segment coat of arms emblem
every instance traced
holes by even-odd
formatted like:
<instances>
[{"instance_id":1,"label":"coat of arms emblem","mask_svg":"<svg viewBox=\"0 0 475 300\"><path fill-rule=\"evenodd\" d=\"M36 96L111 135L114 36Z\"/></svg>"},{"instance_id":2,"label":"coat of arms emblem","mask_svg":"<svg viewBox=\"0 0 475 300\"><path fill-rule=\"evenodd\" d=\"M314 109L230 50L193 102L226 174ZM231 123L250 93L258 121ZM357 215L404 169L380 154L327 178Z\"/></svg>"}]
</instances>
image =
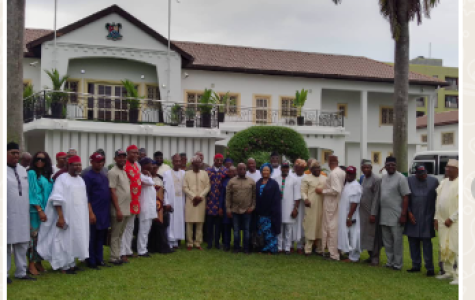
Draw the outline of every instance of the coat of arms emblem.
<instances>
[{"instance_id":1,"label":"coat of arms emblem","mask_svg":"<svg viewBox=\"0 0 475 300\"><path fill-rule=\"evenodd\" d=\"M108 31L107 39L115 41L120 40L122 39L122 35L120 34L120 30L122 27L121 23L107 23L105 26Z\"/></svg>"}]
</instances>

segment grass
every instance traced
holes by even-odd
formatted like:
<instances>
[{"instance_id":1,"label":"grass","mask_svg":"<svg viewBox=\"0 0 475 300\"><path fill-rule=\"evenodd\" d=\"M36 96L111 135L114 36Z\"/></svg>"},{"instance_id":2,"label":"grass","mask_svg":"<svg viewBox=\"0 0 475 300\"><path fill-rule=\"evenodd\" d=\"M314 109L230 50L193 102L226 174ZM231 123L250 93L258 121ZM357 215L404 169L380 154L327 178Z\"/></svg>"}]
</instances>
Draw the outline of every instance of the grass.
<instances>
[{"instance_id":1,"label":"grass","mask_svg":"<svg viewBox=\"0 0 475 300\"><path fill-rule=\"evenodd\" d=\"M405 271L412 267L406 238L404 258L404 271L395 271L379 267L371 267L363 263L352 264L340 262L330 262L316 256L306 257L298 254L273 256L261 254L253 254L249 256L216 250L188 251L183 246L175 253L168 255L155 254L150 258L133 258L130 263L119 267L103 268L99 271L89 269L76 275L64 275L51 270L48 263L44 263L48 270L46 274L38 276L38 282L25 282L13 279L13 284L8 286L7 294L9 299L195 299L419 299L445 299L458 299L458 286L449 286L449 281L425 277L425 268L421 273L410 274ZM437 273L437 248L433 247ZM381 255L381 264L385 263L386 259L384 251ZM108 259L109 248L105 246L105 252ZM369 258L365 251L361 258ZM432 245L437 245L436 237ZM11 278L15 267L12 266Z\"/></svg>"}]
</instances>

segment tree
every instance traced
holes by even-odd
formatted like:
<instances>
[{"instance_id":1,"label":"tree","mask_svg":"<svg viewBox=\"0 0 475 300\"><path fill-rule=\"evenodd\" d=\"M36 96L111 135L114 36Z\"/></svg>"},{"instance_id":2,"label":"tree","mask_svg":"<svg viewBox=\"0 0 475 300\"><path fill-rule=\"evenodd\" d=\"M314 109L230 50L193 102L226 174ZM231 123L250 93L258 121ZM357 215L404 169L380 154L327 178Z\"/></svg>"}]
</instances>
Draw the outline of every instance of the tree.
<instances>
[{"instance_id":1,"label":"tree","mask_svg":"<svg viewBox=\"0 0 475 300\"><path fill-rule=\"evenodd\" d=\"M19 144L23 150L23 101L22 97L23 93L23 59L24 47L23 43L24 39L25 7L25 0L8 0L7 3L7 112L7 142L13 141Z\"/></svg>"},{"instance_id":2,"label":"tree","mask_svg":"<svg viewBox=\"0 0 475 300\"><path fill-rule=\"evenodd\" d=\"M419 26L422 22L422 14L430 19L430 12L441 0L379 0L380 10L383 17L389 21L392 37L395 42L394 65L394 101L393 118L394 122L393 127L393 154L399 163L398 168L400 172L408 173L408 157L407 153L408 135L408 130L407 126L408 118L408 100L409 78L409 47L410 43L409 30L409 22L415 20ZM342 0L331 0L336 4L340 4Z\"/></svg>"}]
</instances>

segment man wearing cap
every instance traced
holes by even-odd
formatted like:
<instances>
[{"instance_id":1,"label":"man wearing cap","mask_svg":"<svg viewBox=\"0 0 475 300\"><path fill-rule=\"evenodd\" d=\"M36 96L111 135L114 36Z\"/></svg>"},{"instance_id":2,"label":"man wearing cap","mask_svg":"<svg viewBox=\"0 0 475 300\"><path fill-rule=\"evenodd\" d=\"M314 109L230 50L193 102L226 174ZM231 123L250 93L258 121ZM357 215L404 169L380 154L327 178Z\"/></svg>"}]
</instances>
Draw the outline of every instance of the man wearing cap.
<instances>
[{"instance_id":1,"label":"man wearing cap","mask_svg":"<svg viewBox=\"0 0 475 300\"><path fill-rule=\"evenodd\" d=\"M185 239L185 220L184 216L185 194L183 190L185 171L181 170L181 159L178 153L172 156L173 169L165 172L163 176L165 191L166 191L164 204L166 209L172 212L170 218L170 225L168 228L168 239L171 248L177 249L180 241Z\"/></svg>"},{"instance_id":2,"label":"man wearing cap","mask_svg":"<svg viewBox=\"0 0 475 300\"><path fill-rule=\"evenodd\" d=\"M346 170L346 183L343 189L339 205L338 220L339 218L338 227L338 249L343 253L349 253L349 258L344 262L358 262L360 257L360 221L358 205L359 206L362 193L362 187L356 180L356 168L350 165Z\"/></svg>"},{"instance_id":3,"label":"man wearing cap","mask_svg":"<svg viewBox=\"0 0 475 300\"><path fill-rule=\"evenodd\" d=\"M247 162L247 169L246 176L252 179L256 182L262 177L259 170L258 171L256 167L256 163L255 159L251 158L249 158Z\"/></svg>"},{"instance_id":4,"label":"man wearing cap","mask_svg":"<svg viewBox=\"0 0 475 300\"><path fill-rule=\"evenodd\" d=\"M13 142L7 144L7 236L7 283L10 284L12 282L9 276L11 265L12 249L15 256L15 267L16 265L15 277L20 279L31 280L37 280L27 275L26 272L27 268L26 255L29 246L30 236L30 216L29 187L27 170L18 163L20 155L19 145Z\"/></svg>"},{"instance_id":5,"label":"man wearing cap","mask_svg":"<svg viewBox=\"0 0 475 300\"><path fill-rule=\"evenodd\" d=\"M296 219L299 213L299 207L301 195L298 183L295 177L289 176L290 166L288 162L283 162L281 166L281 174L274 178L279 185L282 197L282 217L281 232L278 236L278 248L279 252L285 251L285 255L290 255L290 248L292 244L292 230L296 221Z\"/></svg>"},{"instance_id":6,"label":"man wearing cap","mask_svg":"<svg viewBox=\"0 0 475 300\"><path fill-rule=\"evenodd\" d=\"M380 222L383 242L387 258L387 262L385 266L394 270L401 270L403 266L403 232L407 217L408 199L411 192L408 185L408 182L405 176L396 170L396 158L390 156L386 158L385 165L388 174L382 176L380 192Z\"/></svg>"},{"instance_id":7,"label":"man wearing cap","mask_svg":"<svg viewBox=\"0 0 475 300\"><path fill-rule=\"evenodd\" d=\"M156 161L158 168L158 169L157 173L161 176L163 177L165 172L171 170L170 166L167 165L163 163L164 159L163 158L163 153L159 151L156 151L154 154L154 160Z\"/></svg>"},{"instance_id":8,"label":"man wearing cap","mask_svg":"<svg viewBox=\"0 0 475 300\"><path fill-rule=\"evenodd\" d=\"M379 264L380 251L382 244L381 230L378 224L379 212L379 203L381 178L372 172L372 165L371 160L363 159L361 163L361 169L363 178L359 181L362 187L362 194L359 208L360 230L360 236L361 250L368 250L369 258L364 262L370 263L374 266L378 266Z\"/></svg>"},{"instance_id":9,"label":"man wearing cap","mask_svg":"<svg viewBox=\"0 0 475 300\"><path fill-rule=\"evenodd\" d=\"M224 158L223 164L226 169L228 169L232 166L234 165L234 161L230 158L226 158L225 160Z\"/></svg>"},{"instance_id":10,"label":"man wearing cap","mask_svg":"<svg viewBox=\"0 0 475 300\"><path fill-rule=\"evenodd\" d=\"M126 227L130 220L130 219L134 219L135 215L130 215L130 204L131 200L130 185L129 179L124 169L126 162L127 153L121 149L120 149L115 152L115 166L109 171L107 176L108 178L111 195L111 203L110 207L111 221L111 231L110 262L116 265L120 265L122 262L121 258L122 238ZM123 260L128 261L125 256Z\"/></svg>"},{"instance_id":11,"label":"man wearing cap","mask_svg":"<svg viewBox=\"0 0 475 300\"><path fill-rule=\"evenodd\" d=\"M340 257L338 250L338 206L340 201L341 193L345 184L346 174L342 169L338 167L338 157L333 155L328 157L329 163L329 167L331 171L330 175L326 179L326 188L317 188L316 193L323 195L323 208L322 237L323 249L328 248L330 255L330 259L339 261Z\"/></svg>"},{"instance_id":12,"label":"man wearing cap","mask_svg":"<svg viewBox=\"0 0 475 300\"><path fill-rule=\"evenodd\" d=\"M315 241L317 241L316 250L317 255L323 255L324 248L322 242L322 228L323 206L323 195L318 193L317 190L325 188L327 179L320 174L320 164L317 160L313 160L309 168L311 174L307 175L302 179L301 186L301 194L305 207L305 212L303 222L303 229L305 240L305 244L304 251L306 256L310 255L312 251L312 247Z\"/></svg>"},{"instance_id":13,"label":"man wearing cap","mask_svg":"<svg viewBox=\"0 0 475 300\"><path fill-rule=\"evenodd\" d=\"M133 257L132 243L135 224L136 215L140 214L140 198L141 188L140 173L140 169L136 161L138 160L139 153L138 152L138 147L135 145L131 145L126 149L127 155L124 170L129 180L131 200L129 205L129 209L131 216L127 221L126 227L122 236L121 251L122 261L126 263L128 262L127 257Z\"/></svg>"},{"instance_id":14,"label":"man wearing cap","mask_svg":"<svg viewBox=\"0 0 475 300\"><path fill-rule=\"evenodd\" d=\"M203 224L205 219L206 203L206 196L210 189L210 182L206 171L200 170L201 162L200 157L196 155L192 159L192 164L193 170L190 171L186 171L184 179L184 185L183 189L186 195L185 212L187 249L192 250L193 246L202 251L201 245L203 238L202 239L203 231ZM195 240L193 240L193 230L195 227Z\"/></svg>"},{"instance_id":15,"label":"man wearing cap","mask_svg":"<svg viewBox=\"0 0 475 300\"><path fill-rule=\"evenodd\" d=\"M139 257L150 257L147 246L148 242L149 233L152 225L152 221L158 217L156 209L156 193L155 184L151 175L152 167L152 159L145 157L139 160L141 167L141 174L140 178L141 184L140 203L139 224L139 228L137 236L137 251Z\"/></svg>"},{"instance_id":16,"label":"man wearing cap","mask_svg":"<svg viewBox=\"0 0 475 300\"><path fill-rule=\"evenodd\" d=\"M98 266L107 266L103 260L103 245L110 223L110 212L111 196L109 186L109 182L107 176L101 172L105 159L101 154L96 152L90 156L91 170L82 176L86 185L87 195L89 206L89 216L90 224L89 229L90 233L89 248L89 257L87 261L88 268L98 269Z\"/></svg>"},{"instance_id":17,"label":"man wearing cap","mask_svg":"<svg viewBox=\"0 0 475 300\"><path fill-rule=\"evenodd\" d=\"M274 151L274 152L271 153L270 158L270 162L273 169L273 174L272 172L271 178L275 178L274 179L281 175L281 171L280 158L279 153Z\"/></svg>"},{"instance_id":18,"label":"man wearing cap","mask_svg":"<svg viewBox=\"0 0 475 300\"><path fill-rule=\"evenodd\" d=\"M66 166L67 162L67 154L64 152L58 152L56 155L56 165L52 167L53 169L53 175Z\"/></svg>"},{"instance_id":19,"label":"man wearing cap","mask_svg":"<svg viewBox=\"0 0 475 300\"><path fill-rule=\"evenodd\" d=\"M431 239L436 236L433 223L435 212L435 206L437 194L436 190L439 184L438 179L432 177L428 177L426 168L423 165L416 167L416 175L408 178L408 183L411 193L409 197L408 214L408 222L406 222L404 233L408 238L410 251L412 262L412 268L407 272L420 272L421 266L421 246L423 249L423 253L425 264L427 271L427 276L435 276L434 269L432 245Z\"/></svg>"},{"instance_id":20,"label":"man wearing cap","mask_svg":"<svg viewBox=\"0 0 475 300\"><path fill-rule=\"evenodd\" d=\"M75 267L75 259L84 260L89 257L89 244L90 216L88 206L88 198L85 181L80 177L82 168L80 156L73 156L68 159L68 173L63 174L58 177L53 187L45 212L48 220L42 224L39 231L37 251L40 256L49 262L54 270L61 269L64 274L73 274L79 269Z\"/></svg>"},{"instance_id":21,"label":"man wearing cap","mask_svg":"<svg viewBox=\"0 0 475 300\"><path fill-rule=\"evenodd\" d=\"M439 234L439 242L441 250L441 259L444 263L445 274L437 276L438 279L447 279L451 278L454 280L449 284L454 285L458 285L458 266L456 270L453 265L458 264L458 209L459 192L458 191L459 186L458 175L458 160L450 159L446 166L446 172L449 177L442 181L437 189L437 199L435 216L434 221L434 225Z\"/></svg>"},{"instance_id":22,"label":"man wearing cap","mask_svg":"<svg viewBox=\"0 0 475 300\"><path fill-rule=\"evenodd\" d=\"M233 222L234 236L234 253L238 253L241 249L247 254L250 254L250 229L252 214L255 209L256 203L256 184L253 179L246 176L246 165L243 163L239 163L237 170L237 176L231 178L227 184L225 194L225 209L227 218ZM229 176L234 176L234 166L233 169L228 171ZM243 239L242 248L241 247L241 229L243 232ZM225 245L226 247L231 244Z\"/></svg>"},{"instance_id":23,"label":"man wearing cap","mask_svg":"<svg viewBox=\"0 0 475 300\"><path fill-rule=\"evenodd\" d=\"M226 176L227 169L223 165L223 155L219 153L214 156L214 165L206 169L210 182L211 187L207 197L206 213L207 233L206 235L207 239L208 249L212 249L213 239L214 239L216 249L220 249L220 243L219 245L221 226L221 220L219 214L219 202L220 195L222 191L222 182Z\"/></svg>"},{"instance_id":24,"label":"man wearing cap","mask_svg":"<svg viewBox=\"0 0 475 300\"><path fill-rule=\"evenodd\" d=\"M108 169L105 165L105 152L103 149L99 149L94 153L97 153L101 155L104 159L104 163L101 169L101 171L106 177L108 173ZM90 171L91 171L92 167L92 165L91 165L82 170L81 177L85 177L83 176Z\"/></svg>"},{"instance_id":25,"label":"man wearing cap","mask_svg":"<svg viewBox=\"0 0 475 300\"><path fill-rule=\"evenodd\" d=\"M54 174L52 178L54 182L61 174L68 173L69 168L67 163L70 157L77 156L77 151L71 147L66 154L66 162L63 168L59 170Z\"/></svg>"}]
</instances>

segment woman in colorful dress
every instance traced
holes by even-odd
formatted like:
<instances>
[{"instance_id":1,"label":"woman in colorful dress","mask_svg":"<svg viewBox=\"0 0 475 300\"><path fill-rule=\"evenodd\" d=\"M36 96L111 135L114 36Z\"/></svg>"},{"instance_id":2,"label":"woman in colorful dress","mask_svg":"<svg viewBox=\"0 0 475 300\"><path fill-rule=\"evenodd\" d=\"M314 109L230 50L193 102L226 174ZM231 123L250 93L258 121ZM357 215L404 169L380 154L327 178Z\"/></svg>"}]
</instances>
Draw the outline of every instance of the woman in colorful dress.
<instances>
[{"instance_id":1,"label":"woman in colorful dress","mask_svg":"<svg viewBox=\"0 0 475 300\"><path fill-rule=\"evenodd\" d=\"M270 254L278 254L278 248L277 237L281 231L281 222L282 198L278 183L270 177L273 171L271 164L266 163L261 166L260 170L262 178L257 181L256 186L256 213L258 217L257 226L258 226L257 231L258 236L262 236L264 240L264 245L261 250L261 252L266 252Z\"/></svg>"},{"instance_id":2,"label":"woman in colorful dress","mask_svg":"<svg viewBox=\"0 0 475 300\"><path fill-rule=\"evenodd\" d=\"M42 259L37 252L38 233L41 222L45 222L47 218L44 210L46 206L53 187L53 182L52 178L53 172L52 163L49 155L45 152L38 152L33 157L28 173L30 210L30 232L31 238L30 243L30 247L27 254L29 259L29 273L33 275L39 275L40 273L45 271L41 263Z\"/></svg>"}]
</instances>

